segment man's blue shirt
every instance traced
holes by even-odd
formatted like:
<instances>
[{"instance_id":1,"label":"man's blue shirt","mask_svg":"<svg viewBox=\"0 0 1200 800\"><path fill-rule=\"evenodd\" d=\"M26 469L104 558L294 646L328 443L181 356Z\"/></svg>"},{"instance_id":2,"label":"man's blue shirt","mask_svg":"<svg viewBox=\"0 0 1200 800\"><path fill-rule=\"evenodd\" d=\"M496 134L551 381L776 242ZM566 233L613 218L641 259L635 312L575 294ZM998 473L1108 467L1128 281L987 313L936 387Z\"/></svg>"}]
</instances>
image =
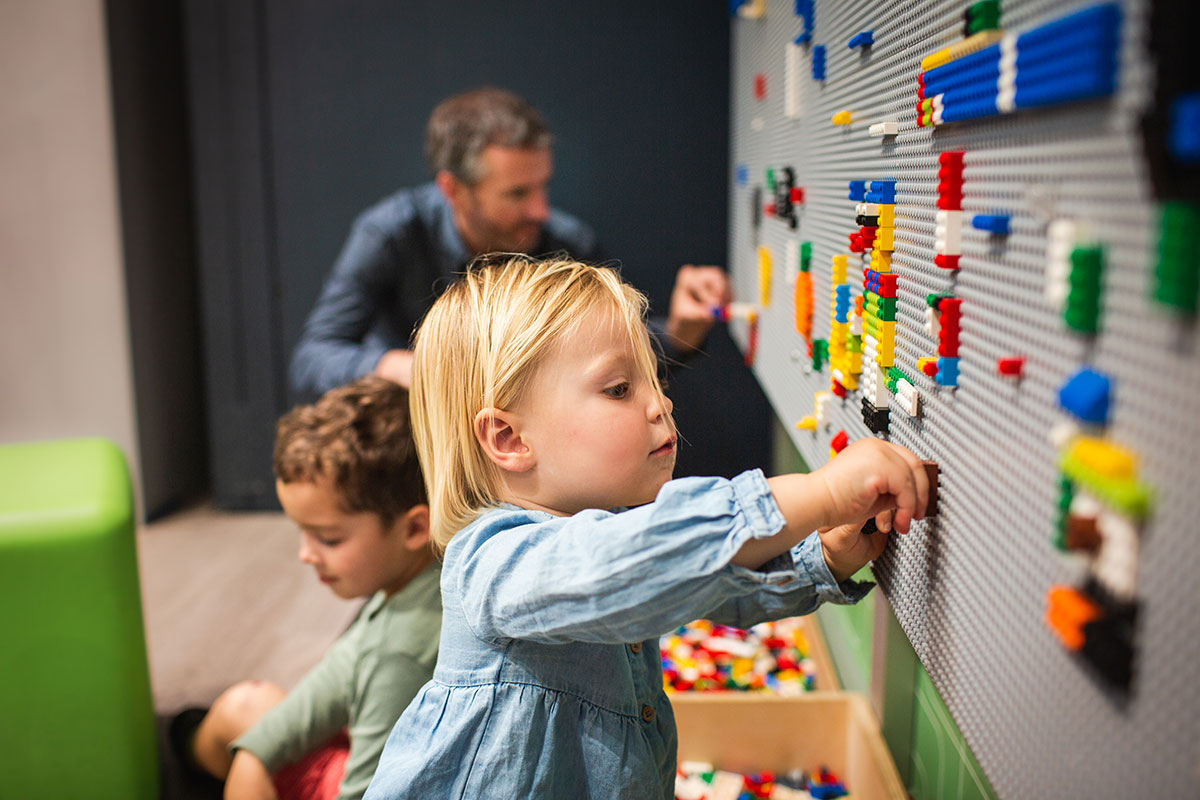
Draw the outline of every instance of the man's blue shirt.
<instances>
[{"instance_id":1,"label":"man's blue shirt","mask_svg":"<svg viewBox=\"0 0 1200 800\"><path fill-rule=\"evenodd\" d=\"M451 208L433 182L394 193L359 215L347 241L305 325L291 362L290 382L299 399L310 399L370 372L388 349L410 348L414 328L443 289L466 268L472 257L455 225ZM531 255L542 255L564 251L577 260L595 264L604 258L592 229L576 218L553 208Z\"/></svg>"}]
</instances>

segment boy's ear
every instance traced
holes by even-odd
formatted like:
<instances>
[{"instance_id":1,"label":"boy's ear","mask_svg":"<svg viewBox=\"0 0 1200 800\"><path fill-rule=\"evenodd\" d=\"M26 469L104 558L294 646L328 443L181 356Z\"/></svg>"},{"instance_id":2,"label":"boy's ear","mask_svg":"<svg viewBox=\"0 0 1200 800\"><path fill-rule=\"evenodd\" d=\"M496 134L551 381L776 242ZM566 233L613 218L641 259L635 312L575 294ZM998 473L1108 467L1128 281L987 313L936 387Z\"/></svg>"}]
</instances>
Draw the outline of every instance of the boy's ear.
<instances>
[{"instance_id":1,"label":"boy's ear","mask_svg":"<svg viewBox=\"0 0 1200 800\"><path fill-rule=\"evenodd\" d=\"M445 199L456 207L462 191L466 186L463 182L447 170L440 170L435 177L435 182Z\"/></svg>"},{"instance_id":2,"label":"boy's ear","mask_svg":"<svg viewBox=\"0 0 1200 800\"><path fill-rule=\"evenodd\" d=\"M517 414L494 408L484 408L478 412L474 420L474 433L484 452L490 460L503 470L510 472L526 472L535 465L534 453L520 434Z\"/></svg>"},{"instance_id":3,"label":"boy's ear","mask_svg":"<svg viewBox=\"0 0 1200 800\"><path fill-rule=\"evenodd\" d=\"M404 546L407 550L415 551L427 548L430 541L430 513L428 505L420 504L409 508L401 517L402 524L399 528L404 531Z\"/></svg>"}]
</instances>

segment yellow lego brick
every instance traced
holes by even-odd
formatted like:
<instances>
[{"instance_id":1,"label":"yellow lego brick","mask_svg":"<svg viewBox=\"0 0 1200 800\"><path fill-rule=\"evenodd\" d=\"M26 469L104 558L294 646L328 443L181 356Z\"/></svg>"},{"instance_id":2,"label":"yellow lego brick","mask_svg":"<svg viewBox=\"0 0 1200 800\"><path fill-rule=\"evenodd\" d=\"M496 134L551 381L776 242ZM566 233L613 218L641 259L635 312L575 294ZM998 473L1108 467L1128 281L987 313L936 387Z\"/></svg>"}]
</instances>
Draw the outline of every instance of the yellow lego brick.
<instances>
[{"instance_id":1,"label":"yellow lego brick","mask_svg":"<svg viewBox=\"0 0 1200 800\"><path fill-rule=\"evenodd\" d=\"M888 350L878 350L876 356L875 360L878 365L885 368L893 366L894 362L894 351ZM882 381L886 385L886 379Z\"/></svg>"},{"instance_id":2,"label":"yellow lego brick","mask_svg":"<svg viewBox=\"0 0 1200 800\"><path fill-rule=\"evenodd\" d=\"M876 233L873 249L880 250L890 251L894 250L894 228L879 228Z\"/></svg>"},{"instance_id":3,"label":"yellow lego brick","mask_svg":"<svg viewBox=\"0 0 1200 800\"><path fill-rule=\"evenodd\" d=\"M938 357L923 357L918 359L917 365L920 372L924 373L926 365L932 362L936 362Z\"/></svg>"},{"instance_id":4,"label":"yellow lego brick","mask_svg":"<svg viewBox=\"0 0 1200 800\"><path fill-rule=\"evenodd\" d=\"M921 63L921 71L927 71L989 46L1002 38L1003 32L997 29L979 32L953 45L926 56Z\"/></svg>"},{"instance_id":5,"label":"yellow lego brick","mask_svg":"<svg viewBox=\"0 0 1200 800\"><path fill-rule=\"evenodd\" d=\"M884 273L891 272L891 252L875 248L872 251L871 263L870 266L873 271Z\"/></svg>"},{"instance_id":6,"label":"yellow lego brick","mask_svg":"<svg viewBox=\"0 0 1200 800\"><path fill-rule=\"evenodd\" d=\"M921 70L926 71L942 65L950 61L950 48L944 48L923 58L921 62Z\"/></svg>"},{"instance_id":7,"label":"yellow lego brick","mask_svg":"<svg viewBox=\"0 0 1200 800\"><path fill-rule=\"evenodd\" d=\"M832 284L835 286L839 284L846 283L848 263L848 256L844 254L832 256Z\"/></svg>"},{"instance_id":8,"label":"yellow lego brick","mask_svg":"<svg viewBox=\"0 0 1200 800\"><path fill-rule=\"evenodd\" d=\"M815 416L811 415L806 415L801 420L796 423L796 429L815 432L817 428L817 421Z\"/></svg>"},{"instance_id":9,"label":"yellow lego brick","mask_svg":"<svg viewBox=\"0 0 1200 800\"><path fill-rule=\"evenodd\" d=\"M772 260L770 250L764 245L759 245L758 250L759 281L760 305L765 308L769 305L770 299L771 276L772 270Z\"/></svg>"},{"instance_id":10,"label":"yellow lego brick","mask_svg":"<svg viewBox=\"0 0 1200 800\"><path fill-rule=\"evenodd\" d=\"M855 371L849 372L843 370L843 380L839 381L846 390L852 391L857 389L858 385L857 375Z\"/></svg>"},{"instance_id":11,"label":"yellow lego brick","mask_svg":"<svg viewBox=\"0 0 1200 800\"><path fill-rule=\"evenodd\" d=\"M878 328L880 335L876 337L879 341L881 345L887 343L894 342L896 321L883 321L879 323Z\"/></svg>"},{"instance_id":12,"label":"yellow lego brick","mask_svg":"<svg viewBox=\"0 0 1200 800\"><path fill-rule=\"evenodd\" d=\"M832 116L832 121L834 125L847 125L851 124L852 111L847 110L843 110L836 113Z\"/></svg>"},{"instance_id":13,"label":"yellow lego brick","mask_svg":"<svg viewBox=\"0 0 1200 800\"><path fill-rule=\"evenodd\" d=\"M895 205L891 204L882 204L878 206L878 225L881 227L894 227L895 209Z\"/></svg>"},{"instance_id":14,"label":"yellow lego brick","mask_svg":"<svg viewBox=\"0 0 1200 800\"><path fill-rule=\"evenodd\" d=\"M1069 454L1096 473L1114 479L1129 479L1135 477L1139 458L1133 453L1109 441L1088 437L1076 437L1070 447Z\"/></svg>"}]
</instances>

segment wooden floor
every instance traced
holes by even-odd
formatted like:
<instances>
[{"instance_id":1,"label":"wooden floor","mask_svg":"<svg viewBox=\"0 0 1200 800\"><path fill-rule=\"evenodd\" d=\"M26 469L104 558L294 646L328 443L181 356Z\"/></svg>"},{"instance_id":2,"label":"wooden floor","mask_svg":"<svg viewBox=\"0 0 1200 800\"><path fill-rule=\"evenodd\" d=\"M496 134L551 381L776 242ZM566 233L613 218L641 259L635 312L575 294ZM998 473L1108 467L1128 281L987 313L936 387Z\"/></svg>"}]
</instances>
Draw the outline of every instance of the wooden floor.
<instances>
[{"instance_id":1,"label":"wooden floor","mask_svg":"<svg viewBox=\"0 0 1200 800\"><path fill-rule=\"evenodd\" d=\"M338 600L298 558L299 533L282 513L226 513L200 507L143 527L138 536L141 582L154 703L157 713L166 714L188 705L208 705L223 689L242 678L269 679L289 689L317 660L352 619L362 601Z\"/></svg>"}]
</instances>

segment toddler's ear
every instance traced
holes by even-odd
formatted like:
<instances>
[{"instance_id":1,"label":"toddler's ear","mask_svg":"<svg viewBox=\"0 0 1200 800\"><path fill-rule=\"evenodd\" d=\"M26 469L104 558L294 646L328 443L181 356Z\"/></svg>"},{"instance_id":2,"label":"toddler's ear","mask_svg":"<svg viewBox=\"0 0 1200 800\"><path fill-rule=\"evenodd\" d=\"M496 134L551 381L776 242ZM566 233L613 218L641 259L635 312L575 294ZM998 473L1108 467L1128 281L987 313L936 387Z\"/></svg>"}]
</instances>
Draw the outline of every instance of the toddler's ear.
<instances>
[{"instance_id":1,"label":"toddler's ear","mask_svg":"<svg viewBox=\"0 0 1200 800\"><path fill-rule=\"evenodd\" d=\"M428 505L420 504L409 508L402 516L405 548L412 551L416 551L428 547L430 540L430 511Z\"/></svg>"},{"instance_id":2,"label":"toddler's ear","mask_svg":"<svg viewBox=\"0 0 1200 800\"><path fill-rule=\"evenodd\" d=\"M490 460L503 470L510 472L526 472L535 465L534 454L520 434L518 416L510 412L494 408L485 408L478 412L474 421L474 433L484 452Z\"/></svg>"}]
</instances>

